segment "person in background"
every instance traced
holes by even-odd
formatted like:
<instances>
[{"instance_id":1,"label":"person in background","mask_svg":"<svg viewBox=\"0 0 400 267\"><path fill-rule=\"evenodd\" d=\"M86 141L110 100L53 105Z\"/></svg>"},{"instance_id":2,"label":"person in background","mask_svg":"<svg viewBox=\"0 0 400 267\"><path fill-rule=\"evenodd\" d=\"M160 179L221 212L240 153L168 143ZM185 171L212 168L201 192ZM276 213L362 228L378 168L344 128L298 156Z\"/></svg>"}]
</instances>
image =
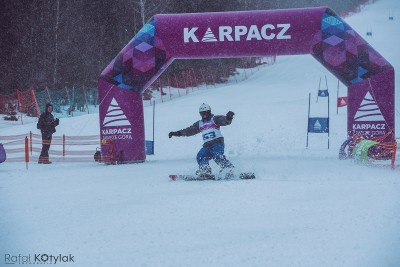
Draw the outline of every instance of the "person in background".
<instances>
[{"instance_id":1,"label":"person in background","mask_svg":"<svg viewBox=\"0 0 400 267\"><path fill-rule=\"evenodd\" d=\"M49 161L49 151L51 143L53 133L57 132L56 131L55 127L59 125L59 119L57 118L55 119L52 113L53 111L53 106L51 103L47 103L46 106L45 112L44 112L40 115L39 120L37 124L37 128L40 129L42 137L42 148L38 163L47 164L51 164L51 161Z\"/></svg>"}]
</instances>

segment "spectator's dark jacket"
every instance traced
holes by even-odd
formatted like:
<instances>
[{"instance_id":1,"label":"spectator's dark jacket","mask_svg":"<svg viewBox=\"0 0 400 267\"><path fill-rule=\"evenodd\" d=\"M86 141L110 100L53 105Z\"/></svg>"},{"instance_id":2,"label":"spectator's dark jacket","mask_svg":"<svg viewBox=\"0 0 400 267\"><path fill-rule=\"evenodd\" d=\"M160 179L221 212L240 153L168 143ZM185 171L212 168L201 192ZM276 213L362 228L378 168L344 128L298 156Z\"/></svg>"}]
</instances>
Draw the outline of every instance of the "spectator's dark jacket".
<instances>
[{"instance_id":1,"label":"spectator's dark jacket","mask_svg":"<svg viewBox=\"0 0 400 267\"><path fill-rule=\"evenodd\" d=\"M47 111L48 107L53 105L47 103L45 112L44 112L40 115L39 120L37 124L37 128L41 130L42 135L51 135L56 132L56 131L55 127L60 124L58 119L54 119L54 117L51 113Z\"/></svg>"}]
</instances>

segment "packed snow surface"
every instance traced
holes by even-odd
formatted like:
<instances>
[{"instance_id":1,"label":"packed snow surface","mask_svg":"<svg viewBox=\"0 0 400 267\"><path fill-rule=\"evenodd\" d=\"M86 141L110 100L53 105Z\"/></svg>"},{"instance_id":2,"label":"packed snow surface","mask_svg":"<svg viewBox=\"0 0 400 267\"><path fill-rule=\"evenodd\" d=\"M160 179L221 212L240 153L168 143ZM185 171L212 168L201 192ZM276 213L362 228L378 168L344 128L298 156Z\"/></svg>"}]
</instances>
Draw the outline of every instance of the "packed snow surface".
<instances>
[{"instance_id":1,"label":"packed snow surface","mask_svg":"<svg viewBox=\"0 0 400 267\"><path fill-rule=\"evenodd\" d=\"M338 161L338 149L346 137L346 108L340 108L336 115L336 97L337 79L310 56L279 56L275 65L262 67L245 81L220 85L215 88L204 88L186 96L156 105L155 124L155 156L148 156L146 163L108 166L93 162L77 163L56 162L51 165L41 165L31 162L27 171L23 162L0 164L0 265L5 264L7 257L41 254L74 256L74 263L56 263L67 266L199 266L352 267L400 267L400 172L386 167L356 165L353 161ZM230 109L236 113L232 125L221 128L225 139L225 153L239 171L253 171L258 177L254 180L185 182L169 180L168 175L192 173L197 169L195 157L202 144L201 136L168 138L168 132L183 129L199 119L198 108L204 102L210 104L214 114L226 114ZM361 12L345 19L361 36L371 27L374 35L364 38L394 66L399 82L400 50L400 2L396 0L381 0L363 8ZM325 79L326 74L330 94L331 119L330 150L326 134L309 134L309 148L305 149L307 125L308 93L312 94L311 115L320 116L327 115L327 98L316 100L319 78ZM56 135L94 135L99 133L98 113L70 118L61 118ZM22 134L32 131L37 134L36 121L8 122L0 120L0 136ZM152 107L145 107L147 140L152 138ZM345 96L348 90L340 83L340 95ZM399 111L399 90L396 86L396 106ZM388 20L389 12L394 13L394 20ZM397 110L396 125L400 125L399 114ZM212 163L213 171L218 172L217 166Z\"/></svg>"}]
</instances>

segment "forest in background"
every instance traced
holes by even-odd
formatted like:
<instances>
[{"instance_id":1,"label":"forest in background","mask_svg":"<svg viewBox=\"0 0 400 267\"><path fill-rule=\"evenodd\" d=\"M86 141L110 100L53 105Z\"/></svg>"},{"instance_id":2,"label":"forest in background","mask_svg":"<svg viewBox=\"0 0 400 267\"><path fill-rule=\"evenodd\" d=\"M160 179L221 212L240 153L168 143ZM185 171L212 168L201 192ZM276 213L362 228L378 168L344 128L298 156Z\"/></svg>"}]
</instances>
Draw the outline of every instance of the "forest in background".
<instances>
[{"instance_id":1,"label":"forest in background","mask_svg":"<svg viewBox=\"0 0 400 267\"><path fill-rule=\"evenodd\" d=\"M221 0L98 0L94 1L80 0L0 0L0 94L11 93L17 89L24 90L30 86L37 87L47 86L51 88L82 86L97 87L97 79L101 72L117 54L134 36L153 15L165 13L187 13L256 10L321 6L329 6L339 14L343 16L351 12L357 12L361 5L374 1L372 0ZM168 72L180 71L191 68L193 69L224 64L240 64L238 59L212 59L208 60L177 60L169 67Z\"/></svg>"}]
</instances>

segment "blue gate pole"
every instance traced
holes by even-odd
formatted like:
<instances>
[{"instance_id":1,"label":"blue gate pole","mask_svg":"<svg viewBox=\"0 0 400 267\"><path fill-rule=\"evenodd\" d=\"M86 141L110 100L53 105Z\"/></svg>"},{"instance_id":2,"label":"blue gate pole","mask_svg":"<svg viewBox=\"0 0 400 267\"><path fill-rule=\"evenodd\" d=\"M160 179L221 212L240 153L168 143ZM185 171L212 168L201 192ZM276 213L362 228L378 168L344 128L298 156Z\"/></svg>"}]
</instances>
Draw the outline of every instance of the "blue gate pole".
<instances>
[{"instance_id":1,"label":"blue gate pole","mask_svg":"<svg viewBox=\"0 0 400 267\"><path fill-rule=\"evenodd\" d=\"M306 148L308 148L308 144L309 130L309 125L310 109L310 105L311 93L309 93L309 99L308 112L307 127L307 135Z\"/></svg>"},{"instance_id":2,"label":"blue gate pole","mask_svg":"<svg viewBox=\"0 0 400 267\"><path fill-rule=\"evenodd\" d=\"M330 97L328 87L327 78L325 74L326 89L328 90L328 120L327 124L328 130L328 148L329 150L329 145L330 139L329 141L330 136L329 119L330 119L329 116L330 111L329 113Z\"/></svg>"},{"instance_id":3,"label":"blue gate pole","mask_svg":"<svg viewBox=\"0 0 400 267\"><path fill-rule=\"evenodd\" d=\"M321 87L321 78L320 76L318 90L317 97L317 101L316 102L318 103L319 92Z\"/></svg>"}]
</instances>

